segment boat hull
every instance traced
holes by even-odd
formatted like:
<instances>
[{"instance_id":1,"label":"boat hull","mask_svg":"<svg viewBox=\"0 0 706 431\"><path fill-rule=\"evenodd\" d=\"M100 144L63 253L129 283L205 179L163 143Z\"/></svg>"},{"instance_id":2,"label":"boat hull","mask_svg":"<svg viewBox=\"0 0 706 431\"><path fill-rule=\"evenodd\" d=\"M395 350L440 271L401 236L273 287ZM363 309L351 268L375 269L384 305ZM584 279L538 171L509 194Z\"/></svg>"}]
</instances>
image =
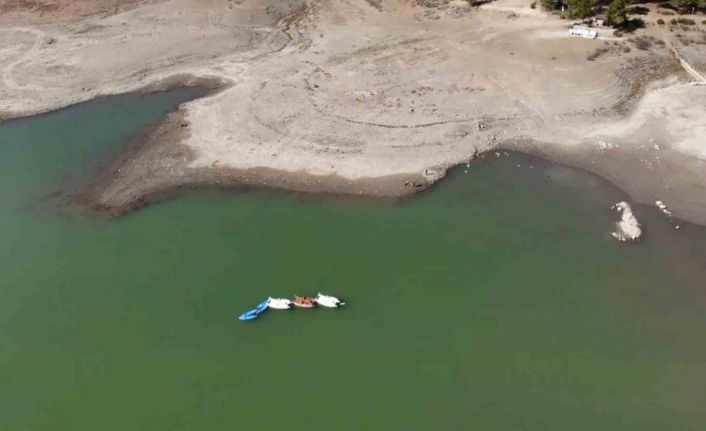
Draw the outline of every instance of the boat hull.
<instances>
[{"instance_id":1,"label":"boat hull","mask_svg":"<svg viewBox=\"0 0 706 431\"><path fill-rule=\"evenodd\" d=\"M239 320L243 321L247 321L256 319L261 314L253 310L247 312L242 314L239 316Z\"/></svg>"},{"instance_id":2,"label":"boat hull","mask_svg":"<svg viewBox=\"0 0 706 431\"><path fill-rule=\"evenodd\" d=\"M285 299L269 298L268 301L268 307L273 309L280 310L286 310L291 309L292 305L292 301Z\"/></svg>"},{"instance_id":3,"label":"boat hull","mask_svg":"<svg viewBox=\"0 0 706 431\"><path fill-rule=\"evenodd\" d=\"M319 293L315 299L318 304L325 307L330 308L337 308L346 304L338 299L338 298L321 294Z\"/></svg>"},{"instance_id":4,"label":"boat hull","mask_svg":"<svg viewBox=\"0 0 706 431\"><path fill-rule=\"evenodd\" d=\"M295 294L292 304L297 307L302 308L312 308L316 307L316 303L315 299L310 297L304 296L296 296Z\"/></svg>"},{"instance_id":5,"label":"boat hull","mask_svg":"<svg viewBox=\"0 0 706 431\"><path fill-rule=\"evenodd\" d=\"M261 302L256 308L239 315L238 319L242 321L248 321L253 320L259 317L262 313L268 309L268 301Z\"/></svg>"}]
</instances>

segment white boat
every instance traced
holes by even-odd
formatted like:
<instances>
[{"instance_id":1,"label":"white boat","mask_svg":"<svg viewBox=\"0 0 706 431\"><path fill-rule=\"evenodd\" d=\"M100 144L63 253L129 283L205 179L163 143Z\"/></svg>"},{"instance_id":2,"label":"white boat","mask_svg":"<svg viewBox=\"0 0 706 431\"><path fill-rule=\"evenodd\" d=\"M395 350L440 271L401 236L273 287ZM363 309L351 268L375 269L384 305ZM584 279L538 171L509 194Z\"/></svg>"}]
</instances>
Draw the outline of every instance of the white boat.
<instances>
[{"instance_id":1,"label":"white boat","mask_svg":"<svg viewBox=\"0 0 706 431\"><path fill-rule=\"evenodd\" d=\"M334 308L345 305L345 303L335 297L321 294L322 293L318 293L315 299L318 304L325 307Z\"/></svg>"},{"instance_id":2,"label":"white boat","mask_svg":"<svg viewBox=\"0 0 706 431\"><path fill-rule=\"evenodd\" d=\"M269 307L269 308L283 310L289 309L292 307L292 303L290 300L281 298L273 298L269 297L267 302Z\"/></svg>"}]
</instances>

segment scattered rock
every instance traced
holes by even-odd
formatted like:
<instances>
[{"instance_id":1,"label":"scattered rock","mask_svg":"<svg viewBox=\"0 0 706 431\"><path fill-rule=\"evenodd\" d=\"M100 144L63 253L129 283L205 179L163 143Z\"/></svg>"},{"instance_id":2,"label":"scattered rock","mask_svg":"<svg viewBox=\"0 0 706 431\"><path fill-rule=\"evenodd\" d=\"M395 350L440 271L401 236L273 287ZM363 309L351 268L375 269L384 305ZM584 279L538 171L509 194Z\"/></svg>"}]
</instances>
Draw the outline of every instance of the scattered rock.
<instances>
[{"instance_id":1,"label":"scattered rock","mask_svg":"<svg viewBox=\"0 0 706 431\"><path fill-rule=\"evenodd\" d=\"M446 173L445 169L442 167L438 167L436 168L428 168L424 170L423 175L425 177L427 185L432 184L444 177Z\"/></svg>"},{"instance_id":2,"label":"scattered rock","mask_svg":"<svg viewBox=\"0 0 706 431\"><path fill-rule=\"evenodd\" d=\"M655 201L656 206L661 210L661 212L669 217L673 216L672 215L671 211L668 208L661 200L656 200L658 201Z\"/></svg>"},{"instance_id":3,"label":"scattered rock","mask_svg":"<svg viewBox=\"0 0 706 431\"><path fill-rule=\"evenodd\" d=\"M615 147L616 146L612 144L601 140L597 142L598 148L602 150L606 150L611 149Z\"/></svg>"}]
</instances>

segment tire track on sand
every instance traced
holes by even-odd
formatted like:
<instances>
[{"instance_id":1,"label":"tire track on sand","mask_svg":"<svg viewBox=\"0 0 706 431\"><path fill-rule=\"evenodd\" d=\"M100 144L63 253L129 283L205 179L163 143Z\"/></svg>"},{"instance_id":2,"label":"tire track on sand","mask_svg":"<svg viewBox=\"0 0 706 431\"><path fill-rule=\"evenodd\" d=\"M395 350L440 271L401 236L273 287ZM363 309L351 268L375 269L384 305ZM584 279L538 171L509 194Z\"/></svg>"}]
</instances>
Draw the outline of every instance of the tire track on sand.
<instances>
[{"instance_id":1,"label":"tire track on sand","mask_svg":"<svg viewBox=\"0 0 706 431\"><path fill-rule=\"evenodd\" d=\"M667 43L668 47L672 52L682 67L695 81L691 85L706 85L706 77L703 75L683 58L676 47L675 47L667 37L664 37L664 39Z\"/></svg>"},{"instance_id":2,"label":"tire track on sand","mask_svg":"<svg viewBox=\"0 0 706 431\"><path fill-rule=\"evenodd\" d=\"M32 47L17 59L6 66L2 71L2 81L5 86L12 89L27 90L43 90L41 88L31 84L19 84L14 80L13 73L13 69L18 65L28 60L36 55L39 49L45 34L44 32L30 28L19 27L15 28L0 29L3 32L22 32L35 34L36 38Z\"/></svg>"}]
</instances>

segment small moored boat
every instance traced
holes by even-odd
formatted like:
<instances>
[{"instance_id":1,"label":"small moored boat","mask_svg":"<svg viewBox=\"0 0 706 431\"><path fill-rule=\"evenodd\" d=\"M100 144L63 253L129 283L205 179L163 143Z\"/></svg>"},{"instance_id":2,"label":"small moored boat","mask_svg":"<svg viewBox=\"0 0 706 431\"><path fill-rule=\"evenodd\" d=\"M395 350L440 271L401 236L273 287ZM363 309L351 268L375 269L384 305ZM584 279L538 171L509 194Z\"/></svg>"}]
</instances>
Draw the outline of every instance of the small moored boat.
<instances>
[{"instance_id":1,"label":"small moored boat","mask_svg":"<svg viewBox=\"0 0 706 431\"><path fill-rule=\"evenodd\" d=\"M325 307L332 308L337 308L346 304L336 297L325 295L318 293L315 299L317 303Z\"/></svg>"},{"instance_id":2,"label":"small moored boat","mask_svg":"<svg viewBox=\"0 0 706 431\"><path fill-rule=\"evenodd\" d=\"M268 302L267 300L259 304L256 308L256 310L260 313L264 312L269 307Z\"/></svg>"},{"instance_id":3,"label":"small moored boat","mask_svg":"<svg viewBox=\"0 0 706 431\"><path fill-rule=\"evenodd\" d=\"M260 316L263 312L267 310L268 306L268 301L263 301L265 302L260 303L256 308L251 310L244 313L239 316L239 320L246 321L253 320Z\"/></svg>"},{"instance_id":4,"label":"small moored boat","mask_svg":"<svg viewBox=\"0 0 706 431\"><path fill-rule=\"evenodd\" d=\"M239 315L239 320L243 321L247 321L256 319L261 313L254 309Z\"/></svg>"},{"instance_id":5,"label":"small moored boat","mask_svg":"<svg viewBox=\"0 0 706 431\"><path fill-rule=\"evenodd\" d=\"M294 305L301 308L314 308L316 305L316 301L314 298L303 296L295 296L294 298L293 305Z\"/></svg>"},{"instance_id":6,"label":"small moored boat","mask_svg":"<svg viewBox=\"0 0 706 431\"><path fill-rule=\"evenodd\" d=\"M268 307L273 309L284 310L290 309L292 307L292 303L293 302L288 299L280 298L272 298L270 297L267 302L268 302Z\"/></svg>"}]
</instances>

